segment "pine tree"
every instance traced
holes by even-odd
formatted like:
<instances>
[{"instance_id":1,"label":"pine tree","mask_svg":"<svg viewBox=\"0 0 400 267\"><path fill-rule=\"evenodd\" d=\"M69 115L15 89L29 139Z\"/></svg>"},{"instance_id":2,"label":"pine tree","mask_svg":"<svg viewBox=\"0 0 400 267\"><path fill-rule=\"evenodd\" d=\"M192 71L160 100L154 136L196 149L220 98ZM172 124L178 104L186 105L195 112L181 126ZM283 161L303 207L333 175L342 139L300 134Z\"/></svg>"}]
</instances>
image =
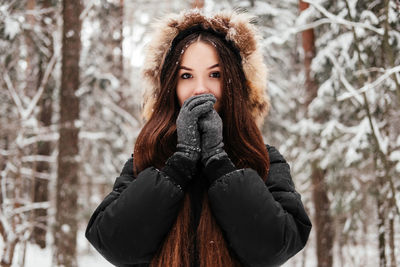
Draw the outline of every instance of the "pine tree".
<instances>
[{"instance_id":1,"label":"pine tree","mask_svg":"<svg viewBox=\"0 0 400 267\"><path fill-rule=\"evenodd\" d=\"M80 19L81 5L80 0L63 0L63 24L62 59L62 75L60 95L60 110L58 154L58 166L56 196L56 223L54 231L55 248L54 255L54 264L57 266L77 266L76 240L78 231L77 204L79 189L79 184L78 175L80 159L79 154L79 99L76 94L80 84L79 73L80 73L79 66L81 43L80 39L81 23Z\"/></svg>"}]
</instances>

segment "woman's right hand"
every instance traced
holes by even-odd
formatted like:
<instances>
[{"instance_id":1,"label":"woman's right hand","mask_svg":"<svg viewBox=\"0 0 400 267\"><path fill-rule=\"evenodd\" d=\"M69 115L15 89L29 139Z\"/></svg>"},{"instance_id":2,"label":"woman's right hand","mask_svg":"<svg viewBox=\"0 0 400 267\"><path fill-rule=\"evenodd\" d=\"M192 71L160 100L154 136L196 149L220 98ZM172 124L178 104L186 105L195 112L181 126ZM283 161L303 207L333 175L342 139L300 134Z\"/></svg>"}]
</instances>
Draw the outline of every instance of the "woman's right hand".
<instances>
[{"instance_id":1,"label":"woman's right hand","mask_svg":"<svg viewBox=\"0 0 400 267\"><path fill-rule=\"evenodd\" d=\"M216 100L215 96L211 94L203 94L189 97L183 104L180 111L176 122L177 128L177 150L184 153L184 155L192 160L197 161L200 157L201 153L200 142L200 134L198 128L198 121L199 117L208 112L212 110Z\"/></svg>"}]
</instances>

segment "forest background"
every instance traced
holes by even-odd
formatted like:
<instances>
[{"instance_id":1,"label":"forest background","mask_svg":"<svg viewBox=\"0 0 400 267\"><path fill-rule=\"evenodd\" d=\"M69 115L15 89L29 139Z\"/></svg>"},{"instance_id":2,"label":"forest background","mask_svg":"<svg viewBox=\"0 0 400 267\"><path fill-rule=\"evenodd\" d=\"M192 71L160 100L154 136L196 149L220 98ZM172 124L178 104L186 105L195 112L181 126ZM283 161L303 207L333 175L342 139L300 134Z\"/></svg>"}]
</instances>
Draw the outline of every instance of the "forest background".
<instances>
[{"instance_id":1,"label":"forest background","mask_svg":"<svg viewBox=\"0 0 400 267\"><path fill-rule=\"evenodd\" d=\"M214 1L138 0L0 0L0 266L111 266L90 245L84 237L84 231L91 214L104 197L111 191L112 185L133 150L135 139L144 123L140 113L142 96L140 70L143 60L143 48L149 40L151 22L167 13L197 7L207 12L234 8L253 14L261 36L261 44L269 70L268 85L272 108L262 128L265 142L278 148L288 161L296 187L313 222L313 229L306 248L287 262L284 266L400 266L400 134L400 2L396 0L359 1L355 0Z\"/></svg>"}]
</instances>

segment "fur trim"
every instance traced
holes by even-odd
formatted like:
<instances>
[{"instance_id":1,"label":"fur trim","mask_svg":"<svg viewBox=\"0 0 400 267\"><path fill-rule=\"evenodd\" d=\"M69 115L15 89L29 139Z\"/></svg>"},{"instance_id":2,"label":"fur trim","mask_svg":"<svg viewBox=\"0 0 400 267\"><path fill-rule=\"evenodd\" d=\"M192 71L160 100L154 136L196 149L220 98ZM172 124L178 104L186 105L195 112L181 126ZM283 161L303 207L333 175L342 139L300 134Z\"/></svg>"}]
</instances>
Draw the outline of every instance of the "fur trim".
<instances>
[{"instance_id":1,"label":"fur trim","mask_svg":"<svg viewBox=\"0 0 400 267\"><path fill-rule=\"evenodd\" d=\"M251 113L260 127L264 118L268 113L270 106L270 102L267 93L267 69L263 61L263 57L261 49L258 45L259 36L255 27L252 23L253 17L245 13L238 13L231 11L220 12L212 16L206 16L198 9L192 9L176 14L171 14L156 22L152 25L154 32L152 39L146 48L146 58L142 69L142 73L144 80L144 105L143 114L146 120L150 118L154 106L156 95L160 87L159 81L162 64L172 42L179 32L199 24L206 28L210 28L214 30L225 34L227 40L233 41L239 50L241 55L243 68L248 84L250 94L249 97L250 101L249 106Z\"/></svg>"}]
</instances>

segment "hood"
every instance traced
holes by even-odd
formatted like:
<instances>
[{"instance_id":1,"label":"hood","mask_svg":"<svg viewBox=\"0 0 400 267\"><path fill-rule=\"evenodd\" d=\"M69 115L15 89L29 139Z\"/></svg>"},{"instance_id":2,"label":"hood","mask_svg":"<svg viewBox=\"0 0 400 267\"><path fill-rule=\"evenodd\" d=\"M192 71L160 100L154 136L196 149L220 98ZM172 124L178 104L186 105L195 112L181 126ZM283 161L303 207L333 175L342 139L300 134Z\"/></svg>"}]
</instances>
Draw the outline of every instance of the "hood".
<instances>
[{"instance_id":1,"label":"hood","mask_svg":"<svg viewBox=\"0 0 400 267\"><path fill-rule=\"evenodd\" d=\"M160 76L162 64L167 53L175 37L181 32L191 27L199 25L206 29L211 29L219 33L224 35L227 40L233 42L239 51L241 56L243 69L248 82L249 92L249 101L248 105L252 115L259 126L262 124L264 118L268 113L270 106L269 98L267 94L267 69L263 61L263 55L258 43L259 37L257 30L252 23L254 17L246 13L239 13L232 11L219 12L211 16L206 16L198 9L192 9L176 14L170 14L152 24L153 34L151 40L146 48L145 62L142 68L142 72L144 91L144 102L143 115L146 120L150 119L154 105L156 97L160 87Z\"/></svg>"}]
</instances>

